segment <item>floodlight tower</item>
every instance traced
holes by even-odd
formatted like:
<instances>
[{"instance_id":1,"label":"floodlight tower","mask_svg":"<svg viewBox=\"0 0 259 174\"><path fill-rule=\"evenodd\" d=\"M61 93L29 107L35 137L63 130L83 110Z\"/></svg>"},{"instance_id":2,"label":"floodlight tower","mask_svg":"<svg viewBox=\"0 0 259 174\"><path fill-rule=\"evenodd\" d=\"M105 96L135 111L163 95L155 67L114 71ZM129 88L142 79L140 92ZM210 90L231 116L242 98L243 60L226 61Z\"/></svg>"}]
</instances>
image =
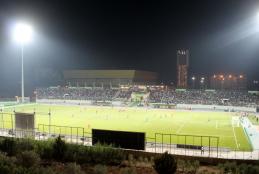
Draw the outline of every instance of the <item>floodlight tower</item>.
<instances>
[{"instance_id":1,"label":"floodlight tower","mask_svg":"<svg viewBox=\"0 0 259 174\"><path fill-rule=\"evenodd\" d=\"M190 56L189 51L188 49L179 49L181 50L177 50L177 87L180 88L187 88L188 76L189 59Z\"/></svg>"},{"instance_id":2,"label":"floodlight tower","mask_svg":"<svg viewBox=\"0 0 259 174\"><path fill-rule=\"evenodd\" d=\"M32 27L29 25L25 23L17 23L14 28L13 33L13 37L16 42L20 44L21 48L21 89L22 103L24 103L24 54L24 45L30 42L32 38Z\"/></svg>"}]
</instances>

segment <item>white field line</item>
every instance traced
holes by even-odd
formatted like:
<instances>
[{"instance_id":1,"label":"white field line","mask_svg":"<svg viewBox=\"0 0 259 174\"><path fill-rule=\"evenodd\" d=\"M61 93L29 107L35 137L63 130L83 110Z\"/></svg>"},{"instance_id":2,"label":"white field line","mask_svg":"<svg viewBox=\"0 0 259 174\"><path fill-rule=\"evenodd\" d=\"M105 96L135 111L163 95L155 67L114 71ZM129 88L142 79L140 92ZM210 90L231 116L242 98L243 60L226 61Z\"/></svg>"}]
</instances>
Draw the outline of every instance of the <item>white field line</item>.
<instances>
[{"instance_id":1,"label":"white field line","mask_svg":"<svg viewBox=\"0 0 259 174\"><path fill-rule=\"evenodd\" d=\"M188 121L187 120L177 129L176 134L180 133L180 132L185 125Z\"/></svg>"},{"instance_id":2,"label":"white field line","mask_svg":"<svg viewBox=\"0 0 259 174\"><path fill-rule=\"evenodd\" d=\"M234 135L236 146L238 149L238 145L236 136L235 131L232 123L232 128Z\"/></svg>"},{"instance_id":3,"label":"white field line","mask_svg":"<svg viewBox=\"0 0 259 174\"><path fill-rule=\"evenodd\" d=\"M33 104L21 104L10 106L4 106L3 109L14 108L18 107L27 106L35 105L35 103L31 103Z\"/></svg>"}]
</instances>

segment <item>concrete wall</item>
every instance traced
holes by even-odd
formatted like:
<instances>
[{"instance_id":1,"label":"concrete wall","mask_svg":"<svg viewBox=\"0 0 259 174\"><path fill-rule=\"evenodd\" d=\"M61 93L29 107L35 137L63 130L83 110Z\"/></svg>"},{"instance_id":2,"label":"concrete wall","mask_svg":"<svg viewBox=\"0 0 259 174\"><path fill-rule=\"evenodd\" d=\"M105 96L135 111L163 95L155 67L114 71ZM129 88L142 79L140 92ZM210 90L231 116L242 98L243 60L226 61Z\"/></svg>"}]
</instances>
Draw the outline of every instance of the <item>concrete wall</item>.
<instances>
[{"instance_id":1,"label":"concrete wall","mask_svg":"<svg viewBox=\"0 0 259 174\"><path fill-rule=\"evenodd\" d=\"M238 112L236 111L247 112L256 112L256 108L245 107L229 106L213 105L208 105L192 104L177 104L177 109L184 109L201 110L206 110L223 111L233 111Z\"/></svg>"}]
</instances>

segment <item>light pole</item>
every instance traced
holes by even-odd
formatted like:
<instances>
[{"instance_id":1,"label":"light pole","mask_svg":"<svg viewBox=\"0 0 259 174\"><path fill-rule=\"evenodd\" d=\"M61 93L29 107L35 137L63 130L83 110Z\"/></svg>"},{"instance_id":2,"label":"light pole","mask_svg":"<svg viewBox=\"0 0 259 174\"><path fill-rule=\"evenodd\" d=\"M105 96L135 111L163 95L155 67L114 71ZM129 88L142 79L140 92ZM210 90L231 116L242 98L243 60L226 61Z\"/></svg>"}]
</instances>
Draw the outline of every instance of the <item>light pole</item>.
<instances>
[{"instance_id":1,"label":"light pole","mask_svg":"<svg viewBox=\"0 0 259 174\"><path fill-rule=\"evenodd\" d=\"M24 103L24 70L23 55L23 42L21 45L21 67L22 65L21 70L21 91L22 99L22 103Z\"/></svg>"},{"instance_id":2,"label":"light pole","mask_svg":"<svg viewBox=\"0 0 259 174\"><path fill-rule=\"evenodd\" d=\"M30 25L23 23L17 23L14 28L13 32L13 36L15 40L15 41L19 43L21 47L21 91L22 103L24 103L24 45L29 42L31 41L32 37L32 27Z\"/></svg>"}]
</instances>

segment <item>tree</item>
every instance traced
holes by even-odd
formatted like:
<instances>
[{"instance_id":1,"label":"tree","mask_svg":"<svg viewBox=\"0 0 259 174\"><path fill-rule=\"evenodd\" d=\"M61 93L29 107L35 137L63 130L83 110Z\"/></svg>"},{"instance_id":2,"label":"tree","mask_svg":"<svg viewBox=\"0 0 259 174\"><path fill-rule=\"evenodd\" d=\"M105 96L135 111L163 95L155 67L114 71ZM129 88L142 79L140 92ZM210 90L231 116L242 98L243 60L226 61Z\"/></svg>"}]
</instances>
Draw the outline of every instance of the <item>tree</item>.
<instances>
[{"instance_id":1,"label":"tree","mask_svg":"<svg viewBox=\"0 0 259 174\"><path fill-rule=\"evenodd\" d=\"M154 167L156 171L160 174L174 174L176 172L177 166L177 165L176 161L172 155L168 154L168 152L166 152L160 156L159 157L155 159L154 163Z\"/></svg>"},{"instance_id":2,"label":"tree","mask_svg":"<svg viewBox=\"0 0 259 174\"><path fill-rule=\"evenodd\" d=\"M53 145L53 158L57 160L63 160L67 149L65 142L61 139L60 134L57 139L56 139L54 144Z\"/></svg>"}]
</instances>

